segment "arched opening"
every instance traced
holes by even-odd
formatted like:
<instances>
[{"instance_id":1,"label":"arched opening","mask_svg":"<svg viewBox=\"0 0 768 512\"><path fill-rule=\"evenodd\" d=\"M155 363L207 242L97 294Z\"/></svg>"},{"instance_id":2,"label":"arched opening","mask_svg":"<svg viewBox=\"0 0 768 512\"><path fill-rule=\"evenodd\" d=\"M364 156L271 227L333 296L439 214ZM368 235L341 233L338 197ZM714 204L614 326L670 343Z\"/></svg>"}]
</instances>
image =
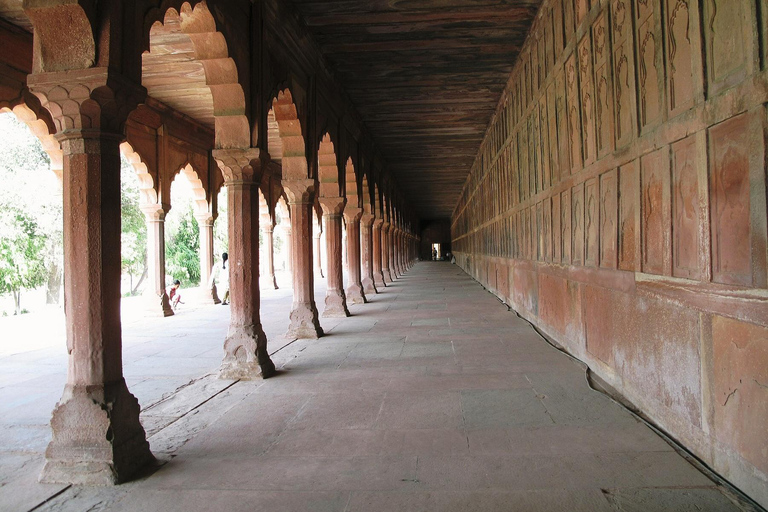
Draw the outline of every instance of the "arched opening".
<instances>
[{"instance_id":1,"label":"arched opening","mask_svg":"<svg viewBox=\"0 0 768 512\"><path fill-rule=\"evenodd\" d=\"M63 209L61 179L61 151L57 141L49 134L47 124L36 117L33 111L24 105L18 105L12 111L6 108L0 111L0 181L3 185L0 189L0 316L7 317L34 313L30 317L14 319L13 326L8 325L3 328L4 340L10 344L14 340L27 342L27 337L22 334L28 327L38 331L38 326L51 324L42 318L55 318L55 324L59 330L63 322L62 300L63 264ZM21 329L18 337L13 335L14 329ZM15 349L1 346L0 351Z\"/></svg>"},{"instance_id":2,"label":"arched opening","mask_svg":"<svg viewBox=\"0 0 768 512\"><path fill-rule=\"evenodd\" d=\"M278 201L275 209L276 223L276 243L280 248L278 262L276 265L278 273L281 271L287 274L287 281L290 282L291 264L291 226L290 211L285 197L281 196Z\"/></svg>"},{"instance_id":3,"label":"arched opening","mask_svg":"<svg viewBox=\"0 0 768 512\"><path fill-rule=\"evenodd\" d=\"M201 181L191 165L187 164L176 175L171 185L170 209L166 217L166 241L165 245L167 286L170 290L174 288L174 284L183 288L197 288L203 274L201 253L199 216L208 214L208 206L205 191ZM182 292L174 290L169 295L172 306L186 303L184 299L173 300Z\"/></svg>"},{"instance_id":4,"label":"arched opening","mask_svg":"<svg viewBox=\"0 0 768 512\"><path fill-rule=\"evenodd\" d=\"M157 21L151 26L149 36L149 50L142 55L142 83L150 96L175 109L197 120L214 131L216 148L241 148L250 146L250 131L245 112L245 98L234 60L230 58L226 41L222 33L217 31L215 22L205 1L196 4L194 8L186 2L177 10L170 8L162 16L162 21Z\"/></svg>"}]
</instances>

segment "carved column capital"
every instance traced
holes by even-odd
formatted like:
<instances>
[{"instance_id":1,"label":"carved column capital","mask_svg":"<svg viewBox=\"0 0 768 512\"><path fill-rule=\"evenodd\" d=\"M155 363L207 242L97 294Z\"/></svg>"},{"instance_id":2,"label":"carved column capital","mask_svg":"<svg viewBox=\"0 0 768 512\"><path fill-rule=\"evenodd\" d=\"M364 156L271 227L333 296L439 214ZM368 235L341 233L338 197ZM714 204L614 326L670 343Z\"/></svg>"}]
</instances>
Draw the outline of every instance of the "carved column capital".
<instances>
[{"instance_id":1,"label":"carved column capital","mask_svg":"<svg viewBox=\"0 0 768 512\"><path fill-rule=\"evenodd\" d=\"M212 151L212 156L216 161L222 173L226 185L249 183L257 184L260 182L262 169L265 168L268 161L268 156L257 148L233 148L231 149L216 149Z\"/></svg>"},{"instance_id":2,"label":"carved column capital","mask_svg":"<svg viewBox=\"0 0 768 512\"><path fill-rule=\"evenodd\" d=\"M346 207L343 214L346 223L352 223L360 221L362 216L362 209L357 207Z\"/></svg>"},{"instance_id":3,"label":"carved column capital","mask_svg":"<svg viewBox=\"0 0 768 512\"><path fill-rule=\"evenodd\" d=\"M321 207L324 215L342 215L346 204L346 198L342 197L320 197L319 202Z\"/></svg>"},{"instance_id":4,"label":"carved column capital","mask_svg":"<svg viewBox=\"0 0 768 512\"><path fill-rule=\"evenodd\" d=\"M161 222L165 220L165 216L167 212L162 205L158 204L144 204L139 207L149 222Z\"/></svg>"},{"instance_id":5,"label":"carved column capital","mask_svg":"<svg viewBox=\"0 0 768 512\"><path fill-rule=\"evenodd\" d=\"M28 75L27 82L29 89L40 99L41 105L49 111L53 119L58 137L67 138L67 132L105 131L109 133L122 134L124 124L128 116L146 97L146 89L118 74L101 67L59 72L39 73ZM74 137L82 136L82 132Z\"/></svg>"},{"instance_id":6,"label":"carved column capital","mask_svg":"<svg viewBox=\"0 0 768 512\"><path fill-rule=\"evenodd\" d=\"M374 215L373 215L369 213L363 213L361 217L361 225L365 227L371 227L373 224L375 219Z\"/></svg>"},{"instance_id":7,"label":"carved column capital","mask_svg":"<svg viewBox=\"0 0 768 512\"><path fill-rule=\"evenodd\" d=\"M314 196L315 186L315 181L312 179L303 179L301 180L283 180L282 185L288 199L289 204L307 204L312 202Z\"/></svg>"},{"instance_id":8,"label":"carved column capital","mask_svg":"<svg viewBox=\"0 0 768 512\"><path fill-rule=\"evenodd\" d=\"M382 226L384 221L382 220L384 219L374 218L372 225L374 229L381 229Z\"/></svg>"}]
</instances>

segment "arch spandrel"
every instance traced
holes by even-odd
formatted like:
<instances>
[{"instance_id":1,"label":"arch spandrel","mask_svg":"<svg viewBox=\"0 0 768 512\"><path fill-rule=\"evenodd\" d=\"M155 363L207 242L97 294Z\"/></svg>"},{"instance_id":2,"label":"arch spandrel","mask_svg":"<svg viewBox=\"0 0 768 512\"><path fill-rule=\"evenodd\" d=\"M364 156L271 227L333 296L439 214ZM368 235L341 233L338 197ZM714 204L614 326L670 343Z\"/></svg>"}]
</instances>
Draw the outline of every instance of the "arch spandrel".
<instances>
[{"instance_id":1,"label":"arch spandrel","mask_svg":"<svg viewBox=\"0 0 768 512\"><path fill-rule=\"evenodd\" d=\"M60 144L54 136L55 128L47 110L41 107L39 102L34 95L28 94L25 102L20 103L10 108L6 107L0 108L0 112L5 111L11 112L21 121L27 126L40 142L44 150L50 159L50 168L59 179L63 180L63 153Z\"/></svg>"}]
</instances>

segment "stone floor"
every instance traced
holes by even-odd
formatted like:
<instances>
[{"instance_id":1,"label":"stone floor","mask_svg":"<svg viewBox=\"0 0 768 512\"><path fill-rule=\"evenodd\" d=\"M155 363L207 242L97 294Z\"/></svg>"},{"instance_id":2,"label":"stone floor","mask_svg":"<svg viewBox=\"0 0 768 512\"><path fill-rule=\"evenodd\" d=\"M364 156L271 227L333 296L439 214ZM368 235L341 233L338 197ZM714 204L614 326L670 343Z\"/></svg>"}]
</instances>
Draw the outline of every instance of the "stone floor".
<instances>
[{"instance_id":1,"label":"stone floor","mask_svg":"<svg viewBox=\"0 0 768 512\"><path fill-rule=\"evenodd\" d=\"M603 395L589 389L582 366L556 350L458 268L447 263L421 263L364 305L352 306L350 319L320 320L328 335L318 340L284 340L291 299L290 288L263 293L262 314L279 375L266 381L223 381L215 378L227 321L227 308L220 306L184 309L170 319L124 321L125 372L130 389L142 403L142 419L158 462L156 470L134 482L111 488L84 488L36 484L48 433L47 420L63 386L66 360L60 347L0 357L0 510L226 511L526 511L733 511L744 510L644 424ZM317 298L324 295L318 280Z\"/></svg>"}]
</instances>

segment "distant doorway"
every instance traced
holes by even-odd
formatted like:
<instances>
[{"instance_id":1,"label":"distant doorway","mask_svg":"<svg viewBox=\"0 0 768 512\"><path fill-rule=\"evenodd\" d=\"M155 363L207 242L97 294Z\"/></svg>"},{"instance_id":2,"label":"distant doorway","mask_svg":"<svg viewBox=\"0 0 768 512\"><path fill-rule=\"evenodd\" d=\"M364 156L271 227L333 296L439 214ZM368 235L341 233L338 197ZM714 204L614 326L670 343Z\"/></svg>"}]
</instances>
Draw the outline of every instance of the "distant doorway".
<instances>
[{"instance_id":1,"label":"distant doorway","mask_svg":"<svg viewBox=\"0 0 768 512\"><path fill-rule=\"evenodd\" d=\"M432 259L433 261L437 261L442 260L443 256L441 245L440 243L435 243L433 244L432 245Z\"/></svg>"}]
</instances>

